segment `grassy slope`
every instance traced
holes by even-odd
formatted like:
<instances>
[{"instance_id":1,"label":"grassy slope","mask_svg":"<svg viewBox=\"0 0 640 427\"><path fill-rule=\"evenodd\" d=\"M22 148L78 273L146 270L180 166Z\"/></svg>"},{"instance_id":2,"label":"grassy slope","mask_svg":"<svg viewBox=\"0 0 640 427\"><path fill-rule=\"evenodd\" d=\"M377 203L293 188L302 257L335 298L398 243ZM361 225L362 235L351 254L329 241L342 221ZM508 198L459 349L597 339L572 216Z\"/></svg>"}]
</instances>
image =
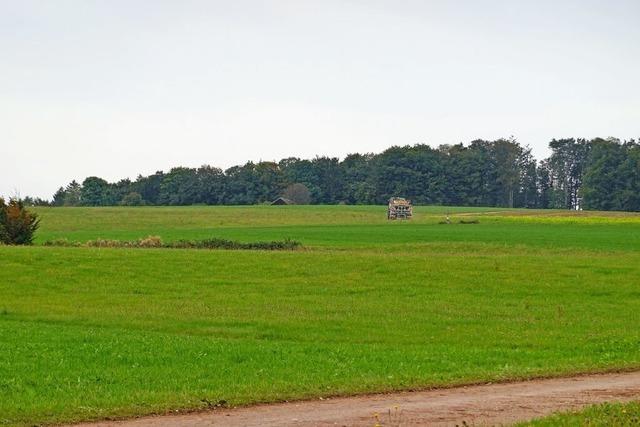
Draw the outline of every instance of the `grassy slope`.
<instances>
[{"instance_id":1,"label":"grassy slope","mask_svg":"<svg viewBox=\"0 0 640 427\"><path fill-rule=\"evenodd\" d=\"M43 226L39 233L37 242L58 238L84 241L97 238L134 239L158 234L165 240L206 238L214 236L248 241L290 238L301 240L307 247L356 249L399 245L402 249L408 244L465 242L494 243L512 246L522 244L532 246L605 250L628 250L640 247L640 215L615 213L603 214L585 212L504 210L483 208L417 207L415 219L410 222L387 222L384 206L252 206L248 207L53 208L42 208L38 210L42 218ZM451 212L453 221L481 218L482 225L456 226L438 225L444 218L444 212Z\"/></svg>"},{"instance_id":2,"label":"grassy slope","mask_svg":"<svg viewBox=\"0 0 640 427\"><path fill-rule=\"evenodd\" d=\"M543 216L523 217L521 211L509 211L509 217L483 214L483 210L460 209L461 214L481 217L479 225L437 225L445 208L420 208L413 223L386 223L381 207L192 208L94 209L42 209L43 225L39 240L65 236L80 240L98 237L135 238L157 233L167 239L220 236L247 240L292 237L301 239L308 248L295 252L153 250L0 247L0 423L11 424L73 420L146 413L174 408L196 408L221 399L236 404L324 395L396 389L640 366L640 289L639 216L566 217L563 212L545 212Z\"/></svg>"}]
</instances>

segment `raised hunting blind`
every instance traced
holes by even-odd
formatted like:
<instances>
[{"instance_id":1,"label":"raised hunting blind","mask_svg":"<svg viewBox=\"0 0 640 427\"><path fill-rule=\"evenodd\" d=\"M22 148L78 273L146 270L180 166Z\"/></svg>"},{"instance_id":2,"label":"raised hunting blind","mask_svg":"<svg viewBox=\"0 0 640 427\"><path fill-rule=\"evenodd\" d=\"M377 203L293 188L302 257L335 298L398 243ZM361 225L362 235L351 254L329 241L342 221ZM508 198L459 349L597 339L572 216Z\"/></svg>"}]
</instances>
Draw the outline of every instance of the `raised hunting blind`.
<instances>
[{"instance_id":1,"label":"raised hunting blind","mask_svg":"<svg viewBox=\"0 0 640 427\"><path fill-rule=\"evenodd\" d=\"M411 201L404 198L394 197L389 199L388 206L387 218L395 220L396 219L412 219L412 205Z\"/></svg>"}]
</instances>

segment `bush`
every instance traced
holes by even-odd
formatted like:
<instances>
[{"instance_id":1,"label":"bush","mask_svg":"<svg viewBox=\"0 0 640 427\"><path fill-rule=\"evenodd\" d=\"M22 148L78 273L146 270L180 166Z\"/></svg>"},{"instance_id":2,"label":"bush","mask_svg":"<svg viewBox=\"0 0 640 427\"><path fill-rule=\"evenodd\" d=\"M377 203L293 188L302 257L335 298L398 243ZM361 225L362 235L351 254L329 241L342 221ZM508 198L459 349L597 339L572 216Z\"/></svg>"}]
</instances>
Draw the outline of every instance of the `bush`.
<instances>
[{"instance_id":1,"label":"bush","mask_svg":"<svg viewBox=\"0 0 640 427\"><path fill-rule=\"evenodd\" d=\"M163 243L160 237L158 236L148 236L148 237L141 239L138 240L137 245L138 247L149 248L154 248L163 247Z\"/></svg>"},{"instance_id":2,"label":"bush","mask_svg":"<svg viewBox=\"0 0 640 427\"><path fill-rule=\"evenodd\" d=\"M0 242L11 245L28 245L32 244L35 232L38 229L40 220L36 214L28 211L22 202L16 199L11 199L7 205L4 200L0 198Z\"/></svg>"}]
</instances>

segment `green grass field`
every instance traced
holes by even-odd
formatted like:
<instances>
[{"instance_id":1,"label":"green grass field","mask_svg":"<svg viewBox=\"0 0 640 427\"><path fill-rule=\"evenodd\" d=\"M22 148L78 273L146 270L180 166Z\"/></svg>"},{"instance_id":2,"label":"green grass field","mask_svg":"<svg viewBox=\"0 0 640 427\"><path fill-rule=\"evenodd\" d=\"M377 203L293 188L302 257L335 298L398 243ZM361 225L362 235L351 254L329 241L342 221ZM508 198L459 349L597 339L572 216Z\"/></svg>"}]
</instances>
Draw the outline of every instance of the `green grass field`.
<instances>
[{"instance_id":1,"label":"green grass field","mask_svg":"<svg viewBox=\"0 0 640 427\"><path fill-rule=\"evenodd\" d=\"M467 208L418 207L411 222L387 222L382 206L253 207L39 208L43 223L34 247L0 247L0 424L27 425L117 417L204 407L224 399L229 405L501 380L640 367L640 215ZM156 249L116 249L41 247L43 241L60 238L83 241L97 238L134 239L157 234L165 240L223 237L242 241L296 239L305 245L298 251L247 251ZM480 224L457 224L459 219L478 219ZM454 224L438 224L449 211Z\"/></svg>"}]
</instances>

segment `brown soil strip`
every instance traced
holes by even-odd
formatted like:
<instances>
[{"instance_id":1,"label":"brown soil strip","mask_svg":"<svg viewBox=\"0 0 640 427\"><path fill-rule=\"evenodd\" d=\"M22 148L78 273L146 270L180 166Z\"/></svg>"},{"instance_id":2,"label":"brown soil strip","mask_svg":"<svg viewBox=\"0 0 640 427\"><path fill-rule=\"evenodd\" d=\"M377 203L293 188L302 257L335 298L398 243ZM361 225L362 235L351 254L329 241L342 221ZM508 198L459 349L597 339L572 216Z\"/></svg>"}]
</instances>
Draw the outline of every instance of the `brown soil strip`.
<instances>
[{"instance_id":1,"label":"brown soil strip","mask_svg":"<svg viewBox=\"0 0 640 427\"><path fill-rule=\"evenodd\" d=\"M255 406L233 409L218 409L214 411L175 415L153 416L129 420L81 424L85 427L143 427L260 426L264 427L289 426L373 426L377 423L374 414L378 414L379 423L384 426L411 426L422 425L445 426L462 425L463 421L470 425L503 425L546 415L554 412L576 409L589 405L610 401L622 402L640 399L640 372L580 376L569 378L544 379L513 383L479 385L446 389L351 397Z\"/></svg>"}]
</instances>

